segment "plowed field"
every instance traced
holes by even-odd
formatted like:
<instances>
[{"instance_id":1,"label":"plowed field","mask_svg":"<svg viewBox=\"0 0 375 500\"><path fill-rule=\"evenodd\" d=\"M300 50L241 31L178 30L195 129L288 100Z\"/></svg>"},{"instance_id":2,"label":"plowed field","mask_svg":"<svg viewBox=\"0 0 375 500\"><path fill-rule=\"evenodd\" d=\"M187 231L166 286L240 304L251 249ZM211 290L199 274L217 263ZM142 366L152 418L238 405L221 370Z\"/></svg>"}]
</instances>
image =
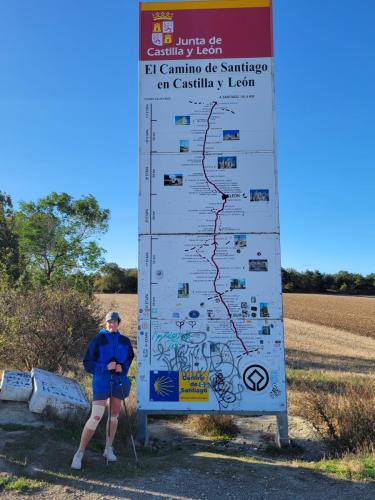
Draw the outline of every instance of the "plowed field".
<instances>
[{"instance_id":1,"label":"plowed field","mask_svg":"<svg viewBox=\"0 0 375 500\"><path fill-rule=\"evenodd\" d=\"M375 297L360 297L338 296L311 294L283 294L284 312L284 317L295 320L317 324L351 332L363 336L375 338Z\"/></svg>"}]
</instances>

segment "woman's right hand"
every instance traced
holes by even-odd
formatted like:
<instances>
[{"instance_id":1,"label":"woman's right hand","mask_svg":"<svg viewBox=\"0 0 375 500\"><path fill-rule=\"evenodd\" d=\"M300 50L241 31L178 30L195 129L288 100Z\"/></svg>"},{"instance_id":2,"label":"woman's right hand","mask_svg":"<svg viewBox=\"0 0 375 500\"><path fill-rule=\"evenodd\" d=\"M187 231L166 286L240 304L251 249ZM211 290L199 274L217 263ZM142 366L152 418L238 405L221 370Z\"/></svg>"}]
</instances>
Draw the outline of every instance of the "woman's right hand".
<instances>
[{"instance_id":1,"label":"woman's right hand","mask_svg":"<svg viewBox=\"0 0 375 500\"><path fill-rule=\"evenodd\" d=\"M110 361L112 362L108 363L107 367L109 371L114 371L116 368L116 361Z\"/></svg>"}]
</instances>

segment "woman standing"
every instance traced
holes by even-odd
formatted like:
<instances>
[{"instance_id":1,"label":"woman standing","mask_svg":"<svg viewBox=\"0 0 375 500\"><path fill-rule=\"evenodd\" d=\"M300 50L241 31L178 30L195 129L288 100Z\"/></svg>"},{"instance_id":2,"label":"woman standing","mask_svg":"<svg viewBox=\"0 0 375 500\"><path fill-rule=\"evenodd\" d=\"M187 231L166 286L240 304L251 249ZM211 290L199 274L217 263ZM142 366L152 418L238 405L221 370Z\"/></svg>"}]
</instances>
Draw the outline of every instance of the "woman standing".
<instances>
[{"instance_id":1,"label":"woman standing","mask_svg":"<svg viewBox=\"0 0 375 500\"><path fill-rule=\"evenodd\" d=\"M130 381L127 377L128 370L134 357L133 349L129 338L121 335L118 329L121 320L119 314L111 310L106 316L106 328L101 330L89 343L83 362L86 371L93 375L92 384L93 399L91 415L87 421L82 432L79 448L75 454L71 465L71 469L81 469L82 459L86 448L103 416L108 401L108 414L105 449L103 455L108 461L116 461L118 457L114 454L112 445L117 429L121 401L124 396L128 396L130 389Z\"/></svg>"}]
</instances>

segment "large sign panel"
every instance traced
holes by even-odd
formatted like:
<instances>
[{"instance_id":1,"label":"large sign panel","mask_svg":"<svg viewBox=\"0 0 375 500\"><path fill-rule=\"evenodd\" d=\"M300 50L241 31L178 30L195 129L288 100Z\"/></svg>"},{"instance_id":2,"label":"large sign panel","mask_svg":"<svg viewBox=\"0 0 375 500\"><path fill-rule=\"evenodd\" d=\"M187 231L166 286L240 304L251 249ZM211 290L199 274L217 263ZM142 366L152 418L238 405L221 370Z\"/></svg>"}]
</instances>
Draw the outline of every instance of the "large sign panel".
<instances>
[{"instance_id":1,"label":"large sign panel","mask_svg":"<svg viewBox=\"0 0 375 500\"><path fill-rule=\"evenodd\" d=\"M270 0L224 0L217 1L142 2L140 8L139 193L139 310L137 399L139 410L168 411L285 412L286 403L281 287L277 176L275 159L272 30Z\"/></svg>"},{"instance_id":2,"label":"large sign panel","mask_svg":"<svg viewBox=\"0 0 375 500\"><path fill-rule=\"evenodd\" d=\"M139 240L139 252L140 260L143 264L140 274L140 285L138 300L140 317L144 319L222 319L230 316L234 319L259 319L263 318L280 319L282 313L280 299L280 266L279 255L274 253L279 248L278 235L235 234L218 234L214 241L212 235L175 235L141 236Z\"/></svg>"}]
</instances>

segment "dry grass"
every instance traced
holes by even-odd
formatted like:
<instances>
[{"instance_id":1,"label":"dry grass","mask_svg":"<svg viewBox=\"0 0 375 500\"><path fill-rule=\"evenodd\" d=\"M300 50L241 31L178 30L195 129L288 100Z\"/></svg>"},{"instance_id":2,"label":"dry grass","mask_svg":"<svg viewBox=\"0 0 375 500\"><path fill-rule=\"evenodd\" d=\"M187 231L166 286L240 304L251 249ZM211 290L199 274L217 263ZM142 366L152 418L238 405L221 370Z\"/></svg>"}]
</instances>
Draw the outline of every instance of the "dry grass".
<instances>
[{"instance_id":1,"label":"dry grass","mask_svg":"<svg viewBox=\"0 0 375 500\"><path fill-rule=\"evenodd\" d=\"M329 442L333 451L337 453L353 452L358 453L373 452L375 445L375 381L367 377L347 379L342 379L338 382L325 380L318 376L315 380L311 378L306 384L298 380L298 393L292 393L296 413L311 422L320 435Z\"/></svg>"},{"instance_id":2,"label":"dry grass","mask_svg":"<svg viewBox=\"0 0 375 500\"><path fill-rule=\"evenodd\" d=\"M289 319L285 319L286 354L287 366L297 369L309 369L351 373L373 374L375 366L375 338L365 338L350 332L317 324Z\"/></svg>"},{"instance_id":3,"label":"dry grass","mask_svg":"<svg viewBox=\"0 0 375 500\"><path fill-rule=\"evenodd\" d=\"M337 296L313 294L283 294L284 312L285 318L314 323L351 332L363 336L375 338L375 297L365 297Z\"/></svg>"},{"instance_id":4,"label":"dry grass","mask_svg":"<svg viewBox=\"0 0 375 500\"><path fill-rule=\"evenodd\" d=\"M206 436L218 439L226 439L234 437L238 434L239 430L234 420L233 416L229 415L190 415L187 420L188 425L197 433Z\"/></svg>"},{"instance_id":5,"label":"dry grass","mask_svg":"<svg viewBox=\"0 0 375 500\"><path fill-rule=\"evenodd\" d=\"M284 295L286 351L289 409L290 413L301 416L312 423L316 429L328 442L335 453L355 452L360 456L373 453L375 442L375 320L373 316L375 299L362 297L337 297L313 295Z\"/></svg>"}]
</instances>

